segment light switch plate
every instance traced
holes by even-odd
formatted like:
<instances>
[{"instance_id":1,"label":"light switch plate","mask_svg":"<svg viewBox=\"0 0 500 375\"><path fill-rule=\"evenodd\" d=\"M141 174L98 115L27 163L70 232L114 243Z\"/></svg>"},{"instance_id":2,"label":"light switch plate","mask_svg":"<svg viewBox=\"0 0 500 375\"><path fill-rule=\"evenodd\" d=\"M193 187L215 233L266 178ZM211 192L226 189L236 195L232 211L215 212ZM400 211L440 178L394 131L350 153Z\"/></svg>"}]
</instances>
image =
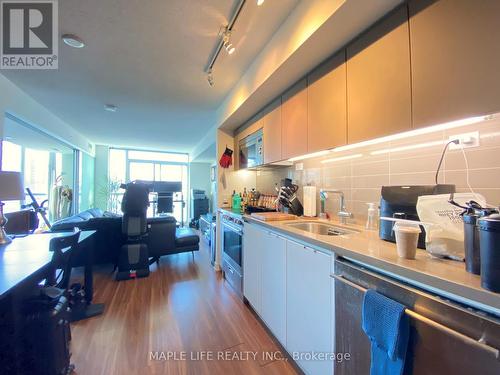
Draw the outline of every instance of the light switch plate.
<instances>
[{"instance_id":1,"label":"light switch plate","mask_svg":"<svg viewBox=\"0 0 500 375\"><path fill-rule=\"evenodd\" d=\"M479 147L480 145L480 140L479 131L474 131L476 132L463 133L455 135L450 136L449 139L450 141L454 139L458 139L460 140L460 144L450 144L449 149L452 150L464 148L468 148Z\"/></svg>"},{"instance_id":2,"label":"light switch plate","mask_svg":"<svg viewBox=\"0 0 500 375\"><path fill-rule=\"evenodd\" d=\"M304 168L303 163L296 163L295 166L295 170L298 171L302 171Z\"/></svg>"}]
</instances>

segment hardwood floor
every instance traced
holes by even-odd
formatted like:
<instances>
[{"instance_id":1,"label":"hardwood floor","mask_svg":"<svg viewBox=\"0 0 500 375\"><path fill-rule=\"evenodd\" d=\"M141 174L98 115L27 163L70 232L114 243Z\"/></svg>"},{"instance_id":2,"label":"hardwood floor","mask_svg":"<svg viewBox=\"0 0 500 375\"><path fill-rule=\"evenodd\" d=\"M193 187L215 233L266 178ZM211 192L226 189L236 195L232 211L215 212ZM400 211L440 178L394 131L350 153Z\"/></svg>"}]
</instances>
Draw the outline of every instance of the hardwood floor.
<instances>
[{"instance_id":1,"label":"hardwood floor","mask_svg":"<svg viewBox=\"0 0 500 375\"><path fill-rule=\"evenodd\" d=\"M298 374L289 361L272 358L285 358L278 346L249 309L211 267L208 258L208 246L203 242L200 251L195 253L194 260L191 253L163 257L158 268L153 264L149 278L117 282L110 273L111 269L100 269L95 272L95 302L106 302L105 314L72 325L72 361L75 365L77 374L195 374Z\"/></svg>"}]
</instances>

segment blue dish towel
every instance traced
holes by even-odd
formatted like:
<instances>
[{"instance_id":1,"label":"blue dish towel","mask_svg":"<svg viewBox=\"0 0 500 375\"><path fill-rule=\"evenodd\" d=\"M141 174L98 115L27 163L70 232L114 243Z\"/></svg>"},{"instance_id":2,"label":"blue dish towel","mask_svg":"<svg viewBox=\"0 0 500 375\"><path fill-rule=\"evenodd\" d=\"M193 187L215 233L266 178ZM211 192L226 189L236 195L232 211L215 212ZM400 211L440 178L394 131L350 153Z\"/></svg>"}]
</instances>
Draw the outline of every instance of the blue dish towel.
<instances>
[{"instance_id":1,"label":"blue dish towel","mask_svg":"<svg viewBox=\"0 0 500 375\"><path fill-rule=\"evenodd\" d=\"M409 322L408 317L405 313L405 306L382 295L373 290L368 290L364 296L362 316L362 328L369 338L371 342L371 362L370 375L401 375L403 372L409 336Z\"/></svg>"}]
</instances>

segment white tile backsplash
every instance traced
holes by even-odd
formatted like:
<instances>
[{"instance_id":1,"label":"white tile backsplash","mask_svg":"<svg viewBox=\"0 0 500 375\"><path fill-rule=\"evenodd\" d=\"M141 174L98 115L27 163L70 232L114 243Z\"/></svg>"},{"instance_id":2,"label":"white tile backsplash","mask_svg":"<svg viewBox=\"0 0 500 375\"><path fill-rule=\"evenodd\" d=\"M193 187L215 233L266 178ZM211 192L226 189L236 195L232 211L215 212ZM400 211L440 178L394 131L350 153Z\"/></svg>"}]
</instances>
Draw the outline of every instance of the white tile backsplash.
<instances>
[{"instance_id":1,"label":"white tile backsplash","mask_svg":"<svg viewBox=\"0 0 500 375\"><path fill-rule=\"evenodd\" d=\"M435 173L444 144L449 136L476 130L480 132L480 147L465 150L469 165L469 182L475 191L485 196L489 204L500 205L500 120L494 119L477 124L413 137L338 153L332 153L326 156L301 161L304 165L304 170L297 171L292 167L282 170L269 172L265 175L257 176L257 185L271 187L285 175L291 178L300 186L312 184L319 188L333 188L343 190L345 194L347 209L354 213L354 221L362 225L366 219L367 211L366 203L380 200L380 188L385 185L410 185L421 184L430 185L434 184ZM468 191L465 164L461 150L448 151L443 163L439 183L456 184L458 192ZM330 163L320 163L326 159L360 153L364 155L359 158ZM338 197L333 197L326 203L326 210L334 216L339 209ZM396 150L399 148L430 143L429 146L407 150ZM370 152L395 148L395 151L382 154L372 155ZM268 182L260 184L261 179ZM319 198L317 201L319 213Z\"/></svg>"}]
</instances>

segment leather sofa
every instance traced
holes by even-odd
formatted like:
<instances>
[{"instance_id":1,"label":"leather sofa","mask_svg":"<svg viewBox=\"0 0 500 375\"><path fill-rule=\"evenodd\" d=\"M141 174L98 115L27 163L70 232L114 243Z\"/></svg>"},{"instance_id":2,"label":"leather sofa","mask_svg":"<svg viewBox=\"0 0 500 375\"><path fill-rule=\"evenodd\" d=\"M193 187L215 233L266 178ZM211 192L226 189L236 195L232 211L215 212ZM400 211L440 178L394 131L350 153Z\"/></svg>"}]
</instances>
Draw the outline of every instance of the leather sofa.
<instances>
[{"instance_id":1,"label":"leather sofa","mask_svg":"<svg viewBox=\"0 0 500 375\"><path fill-rule=\"evenodd\" d=\"M84 265L86 251L86 247L93 246L93 263L98 264L111 263L115 264L123 241L123 237L121 231L121 225L122 223L121 216L97 209L90 209L52 223L51 232L59 232L70 231L77 227L83 230L95 230L96 234L91 237L91 241L86 241L81 244L83 248L75 259L75 266L80 266Z\"/></svg>"},{"instance_id":2,"label":"leather sofa","mask_svg":"<svg viewBox=\"0 0 500 375\"><path fill-rule=\"evenodd\" d=\"M80 266L84 265L85 246L94 246L93 259L93 264L100 264L109 263L116 264L122 246L126 240L122 233L122 216L93 208L67 218L62 219L52 224L51 232L72 231L76 226L82 230L96 230L92 243L82 244L84 248L80 253L80 257L75 260L75 265ZM158 260L161 256L199 250L199 237L193 230L186 228L176 228L176 221L174 217L168 216L147 218L148 231L147 240L149 257Z\"/></svg>"}]
</instances>

